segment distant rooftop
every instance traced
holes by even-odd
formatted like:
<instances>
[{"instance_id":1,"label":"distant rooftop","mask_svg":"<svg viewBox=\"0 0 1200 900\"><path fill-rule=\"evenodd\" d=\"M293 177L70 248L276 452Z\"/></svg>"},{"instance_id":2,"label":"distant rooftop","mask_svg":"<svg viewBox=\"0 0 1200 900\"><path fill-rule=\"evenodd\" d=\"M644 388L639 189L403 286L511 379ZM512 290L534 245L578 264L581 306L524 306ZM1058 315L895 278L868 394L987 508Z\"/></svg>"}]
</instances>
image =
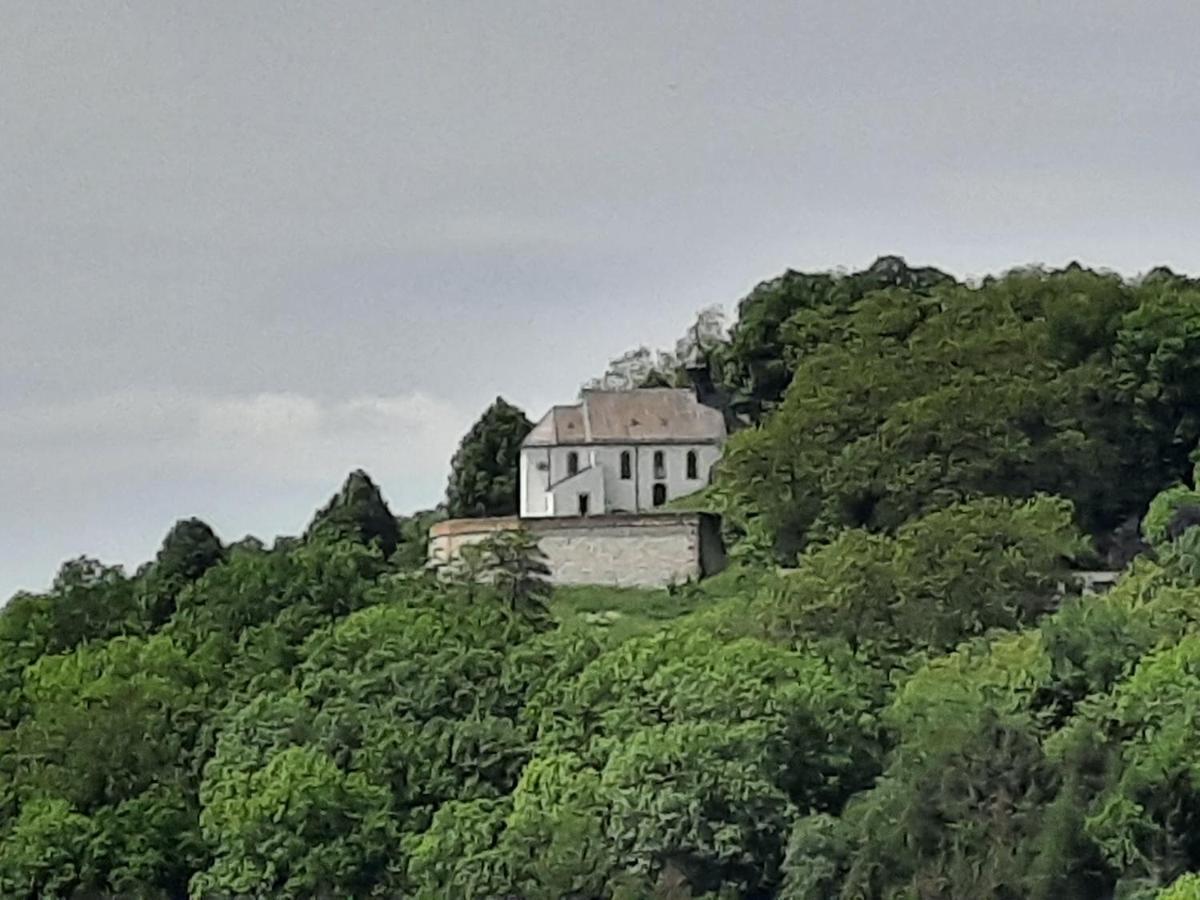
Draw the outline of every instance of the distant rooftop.
<instances>
[{"instance_id":1,"label":"distant rooftop","mask_svg":"<svg viewBox=\"0 0 1200 900\"><path fill-rule=\"evenodd\" d=\"M584 390L580 403L568 406L555 406L540 420L524 441L524 446L548 446L564 444L616 443L718 443L726 437L724 417L719 411L699 403L691 389L650 388L623 391Z\"/></svg>"}]
</instances>

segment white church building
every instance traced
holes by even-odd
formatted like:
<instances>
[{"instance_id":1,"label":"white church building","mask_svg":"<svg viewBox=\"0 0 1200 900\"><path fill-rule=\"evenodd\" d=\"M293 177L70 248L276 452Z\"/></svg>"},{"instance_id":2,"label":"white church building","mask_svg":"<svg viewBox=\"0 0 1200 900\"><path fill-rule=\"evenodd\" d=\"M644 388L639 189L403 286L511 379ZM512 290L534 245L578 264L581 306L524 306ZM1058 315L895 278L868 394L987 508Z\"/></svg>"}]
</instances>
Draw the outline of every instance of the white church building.
<instances>
[{"instance_id":1,"label":"white church building","mask_svg":"<svg viewBox=\"0 0 1200 900\"><path fill-rule=\"evenodd\" d=\"M691 389L652 389L616 391L586 390L578 404L553 407L525 438L520 455L520 518L534 518L647 512L707 486L712 468L719 458L727 435L724 418L719 411L699 403Z\"/></svg>"}]
</instances>

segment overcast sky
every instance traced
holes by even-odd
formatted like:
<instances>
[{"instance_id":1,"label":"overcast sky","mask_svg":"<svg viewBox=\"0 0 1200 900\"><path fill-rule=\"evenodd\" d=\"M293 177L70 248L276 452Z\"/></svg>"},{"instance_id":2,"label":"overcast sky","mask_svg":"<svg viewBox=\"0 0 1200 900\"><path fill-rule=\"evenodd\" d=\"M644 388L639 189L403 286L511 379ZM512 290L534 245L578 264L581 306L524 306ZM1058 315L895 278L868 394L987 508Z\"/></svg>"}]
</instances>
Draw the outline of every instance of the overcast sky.
<instances>
[{"instance_id":1,"label":"overcast sky","mask_svg":"<svg viewBox=\"0 0 1200 900\"><path fill-rule=\"evenodd\" d=\"M1072 258L1134 274L1160 263L1200 271L1200 3L1182 2L654 2L220 2L0 2L0 595L46 585L63 558L86 554L133 565L149 557L174 519L198 514L227 538L297 532L352 468L366 466L398 513L437 502L459 436L498 393L538 416L631 345L670 345L701 306L734 303L757 282L787 268L862 267L886 252L965 275Z\"/></svg>"}]
</instances>

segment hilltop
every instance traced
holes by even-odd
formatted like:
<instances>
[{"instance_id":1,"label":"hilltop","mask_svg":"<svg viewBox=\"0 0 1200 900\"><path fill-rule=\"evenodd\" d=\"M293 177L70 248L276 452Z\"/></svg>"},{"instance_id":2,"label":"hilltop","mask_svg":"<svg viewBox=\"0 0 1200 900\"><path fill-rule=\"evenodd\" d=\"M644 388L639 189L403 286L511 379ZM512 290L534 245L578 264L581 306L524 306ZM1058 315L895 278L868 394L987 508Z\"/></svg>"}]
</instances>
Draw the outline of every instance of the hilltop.
<instances>
[{"instance_id":1,"label":"hilltop","mask_svg":"<svg viewBox=\"0 0 1200 900\"><path fill-rule=\"evenodd\" d=\"M970 283L887 256L860 273L785 273L752 289L729 329L705 310L673 350L626 352L597 381L605 387L688 386L723 413L732 433L711 485L687 504L721 514L733 566L715 578L662 591L549 587L536 547L517 531L481 548L459 571L431 572L424 561L427 526L444 515L510 515L516 504L515 448L531 423L500 399L462 440L444 508L397 518L367 473L356 471L296 537L228 543L199 519L180 519L154 559L133 573L86 558L65 563L48 592L18 595L0 613L0 895L7 897L214 897L833 898L1197 898L1200 722L1200 499L1192 469L1200 436L1200 282L1160 268L1134 280L1084 268L1022 269ZM1072 592L1072 569L1103 567L1124 572L1104 595Z\"/></svg>"}]
</instances>

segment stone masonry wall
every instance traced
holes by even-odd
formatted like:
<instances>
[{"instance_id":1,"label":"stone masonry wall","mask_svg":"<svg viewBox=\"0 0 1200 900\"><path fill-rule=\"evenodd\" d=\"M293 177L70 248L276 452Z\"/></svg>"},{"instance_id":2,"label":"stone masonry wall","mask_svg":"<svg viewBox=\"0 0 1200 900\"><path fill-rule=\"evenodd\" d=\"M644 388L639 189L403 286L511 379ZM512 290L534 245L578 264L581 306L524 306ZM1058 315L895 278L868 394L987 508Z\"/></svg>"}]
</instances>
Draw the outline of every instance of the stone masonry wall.
<instances>
[{"instance_id":1,"label":"stone masonry wall","mask_svg":"<svg viewBox=\"0 0 1200 900\"><path fill-rule=\"evenodd\" d=\"M664 586L672 582L683 582L700 577L697 529L681 524L652 527L550 530L544 533L539 543L549 561L553 582L563 584L607 584L623 586Z\"/></svg>"},{"instance_id":2,"label":"stone masonry wall","mask_svg":"<svg viewBox=\"0 0 1200 900\"><path fill-rule=\"evenodd\" d=\"M714 517L693 513L658 513L654 514L548 518L524 520L510 519L453 520L435 525L430 534L430 557L442 560L452 559L464 544L478 542L496 531L524 527L538 538L551 570L551 580L557 584L600 584L620 586L661 587L702 577L724 567L723 551L713 541L719 530Z\"/></svg>"}]
</instances>

